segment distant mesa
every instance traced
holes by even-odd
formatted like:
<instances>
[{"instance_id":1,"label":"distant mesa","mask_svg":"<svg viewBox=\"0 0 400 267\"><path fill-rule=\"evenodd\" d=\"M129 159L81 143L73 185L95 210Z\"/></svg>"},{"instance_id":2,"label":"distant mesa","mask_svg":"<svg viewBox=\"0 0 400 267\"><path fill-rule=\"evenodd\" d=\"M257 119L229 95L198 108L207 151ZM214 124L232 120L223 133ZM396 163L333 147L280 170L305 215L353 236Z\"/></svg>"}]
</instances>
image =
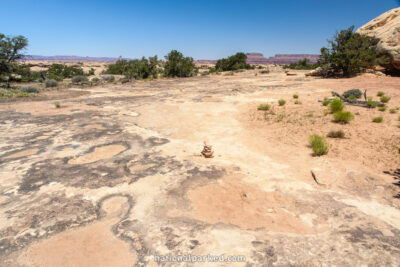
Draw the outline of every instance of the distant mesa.
<instances>
[{"instance_id":1,"label":"distant mesa","mask_svg":"<svg viewBox=\"0 0 400 267\"><path fill-rule=\"evenodd\" d=\"M103 57L90 57L70 56L48 56L32 55L28 55L23 58L23 60L28 61L44 61L65 62L114 62L121 58Z\"/></svg>"},{"instance_id":2,"label":"distant mesa","mask_svg":"<svg viewBox=\"0 0 400 267\"><path fill-rule=\"evenodd\" d=\"M258 65L267 64L287 64L296 63L300 60L306 58L310 60L310 63L315 63L319 60L319 55L313 54L277 54L273 57L265 58L263 54L261 53L247 53L247 63L250 64L260 64ZM217 60L197 60L198 63L203 64L215 64Z\"/></svg>"}]
</instances>

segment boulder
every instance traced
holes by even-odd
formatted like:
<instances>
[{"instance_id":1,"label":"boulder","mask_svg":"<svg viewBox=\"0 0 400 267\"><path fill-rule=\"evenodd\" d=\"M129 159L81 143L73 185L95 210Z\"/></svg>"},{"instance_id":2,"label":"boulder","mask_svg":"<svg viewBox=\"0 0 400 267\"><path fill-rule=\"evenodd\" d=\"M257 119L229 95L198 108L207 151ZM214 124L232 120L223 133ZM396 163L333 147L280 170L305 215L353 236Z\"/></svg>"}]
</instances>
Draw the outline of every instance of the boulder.
<instances>
[{"instance_id":1,"label":"boulder","mask_svg":"<svg viewBox=\"0 0 400 267\"><path fill-rule=\"evenodd\" d=\"M366 35L378 38L380 39L378 46L387 50L388 50L393 57L393 61L392 64L394 69L400 70L400 8L396 8L386 12L359 28L356 32L360 34Z\"/></svg>"}]
</instances>

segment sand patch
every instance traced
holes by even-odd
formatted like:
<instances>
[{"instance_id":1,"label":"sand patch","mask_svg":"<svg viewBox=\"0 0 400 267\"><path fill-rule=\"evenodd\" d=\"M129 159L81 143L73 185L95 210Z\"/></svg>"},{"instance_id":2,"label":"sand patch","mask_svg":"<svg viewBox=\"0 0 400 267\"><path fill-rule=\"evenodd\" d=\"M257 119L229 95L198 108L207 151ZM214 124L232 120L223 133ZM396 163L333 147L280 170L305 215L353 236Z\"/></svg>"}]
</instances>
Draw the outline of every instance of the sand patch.
<instances>
[{"instance_id":1,"label":"sand patch","mask_svg":"<svg viewBox=\"0 0 400 267\"><path fill-rule=\"evenodd\" d=\"M120 145L106 145L108 146L96 147L93 152L82 155L83 156L73 158L68 161L69 164L85 164L94 162L105 159L110 158L127 149L124 146Z\"/></svg>"},{"instance_id":2,"label":"sand patch","mask_svg":"<svg viewBox=\"0 0 400 267\"><path fill-rule=\"evenodd\" d=\"M29 149L14 153L9 155L4 158L6 159L13 159L28 156L36 154L39 150L38 148L32 148L34 149Z\"/></svg>"},{"instance_id":3,"label":"sand patch","mask_svg":"<svg viewBox=\"0 0 400 267\"><path fill-rule=\"evenodd\" d=\"M275 191L271 192L266 192L240 182L234 181L229 181L225 179L222 184L211 184L204 186L198 187L188 193L192 202L193 208L191 215L196 219L214 224L220 222L236 225L244 229L251 229L264 228L267 230L275 232L286 232L300 234L309 234L318 232L318 226L311 225L297 216L293 199L281 193Z\"/></svg>"},{"instance_id":4,"label":"sand patch","mask_svg":"<svg viewBox=\"0 0 400 267\"><path fill-rule=\"evenodd\" d=\"M129 206L125 197L112 197L104 202L102 208L108 214L100 221L96 222L75 230L70 230L33 245L23 254L19 257L18 261L22 264L29 266L50 266L54 267L65 266L133 266L137 258L135 253L130 250L129 244L119 239L112 233L111 228L127 211Z\"/></svg>"}]
</instances>

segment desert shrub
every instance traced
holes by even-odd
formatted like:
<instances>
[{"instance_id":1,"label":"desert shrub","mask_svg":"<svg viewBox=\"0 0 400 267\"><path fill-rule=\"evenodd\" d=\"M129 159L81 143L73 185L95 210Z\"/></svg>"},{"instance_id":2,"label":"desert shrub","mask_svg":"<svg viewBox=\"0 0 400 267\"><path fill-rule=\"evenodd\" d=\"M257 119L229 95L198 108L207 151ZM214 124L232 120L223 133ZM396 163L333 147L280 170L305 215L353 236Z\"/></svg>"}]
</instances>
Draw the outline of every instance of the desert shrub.
<instances>
[{"instance_id":1,"label":"desert shrub","mask_svg":"<svg viewBox=\"0 0 400 267\"><path fill-rule=\"evenodd\" d=\"M386 106L382 106L381 108L380 106L378 110L382 112L386 111L387 107Z\"/></svg>"},{"instance_id":2,"label":"desert shrub","mask_svg":"<svg viewBox=\"0 0 400 267\"><path fill-rule=\"evenodd\" d=\"M75 76L83 76L84 72L82 68L80 67L68 66L64 64L58 64L54 63L48 68L46 76L50 79L57 80L55 81L60 81L64 79L65 78L71 78Z\"/></svg>"},{"instance_id":3,"label":"desert shrub","mask_svg":"<svg viewBox=\"0 0 400 267\"><path fill-rule=\"evenodd\" d=\"M200 74L203 76L209 75L211 73L207 71L204 71Z\"/></svg>"},{"instance_id":4,"label":"desert shrub","mask_svg":"<svg viewBox=\"0 0 400 267\"><path fill-rule=\"evenodd\" d=\"M76 75L78 76L73 76L71 80L73 82L71 83L78 84L88 82L88 78L86 76L82 75Z\"/></svg>"},{"instance_id":5,"label":"desert shrub","mask_svg":"<svg viewBox=\"0 0 400 267\"><path fill-rule=\"evenodd\" d=\"M267 69L266 70L262 70L258 72L261 74L268 74L271 72Z\"/></svg>"},{"instance_id":6,"label":"desert shrub","mask_svg":"<svg viewBox=\"0 0 400 267\"><path fill-rule=\"evenodd\" d=\"M384 96L384 92L380 91L378 91L377 96L380 97Z\"/></svg>"},{"instance_id":7,"label":"desert shrub","mask_svg":"<svg viewBox=\"0 0 400 267\"><path fill-rule=\"evenodd\" d=\"M284 65L283 68L286 69L307 70L310 70L319 67L319 63L311 64L309 59L307 58L305 58L300 60L296 63L293 63L288 65Z\"/></svg>"},{"instance_id":8,"label":"desert shrub","mask_svg":"<svg viewBox=\"0 0 400 267\"><path fill-rule=\"evenodd\" d=\"M350 112L346 111L338 111L334 113L333 112L333 117L335 122L342 123L344 124L349 122L354 119L354 115Z\"/></svg>"},{"instance_id":9,"label":"desert shrub","mask_svg":"<svg viewBox=\"0 0 400 267\"><path fill-rule=\"evenodd\" d=\"M388 103L390 101L391 97L386 96L382 96L380 99L381 102L384 103Z\"/></svg>"},{"instance_id":10,"label":"desert shrub","mask_svg":"<svg viewBox=\"0 0 400 267\"><path fill-rule=\"evenodd\" d=\"M346 98L350 98L350 96L353 96L355 98L361 98L362 94L361 90L359 89L350 89L352 90L345 91L343 94L344 97Z\"/></svg>"},{"instance_id":11,"label":"desert shrub","mask_svg":"<svg viewBox=\"0 0 400 267\"><path fill-rule=\"evenodd\" d=\"M296 94L294 94L293 97L294 99L298 99L300 97Z\"/></svg>"},{"instance_id":12,"label":"desert shrub","mask_svg":"<svg viewBox=\"0 0 400 267\"><path fill-rule=\"evenodd\" d=\"M156 56L147 58L142 57L142 59L128 60L121 59L112 64L108 65L105 73L109 74L118 75L125 75L126 78L133 79L145 79L150 77L157 78L159 71L158 67L160 62Z\"/></svg>"},{"instance_id":13,"label":"desert shrub","mask_svg":"<svg viewBox=\"0 0 400 267\"><path fill-rule=\"evenodd\" d=\"M115 77L111 75L106 76L102 77L103 80L107 82L114 82L115 81Z\"/></svg>"},{"instance_id":14,"label":"desert shrub","mask_svg":"<svg viewBox=\"0 0 400 267\"><path fill-rule=\"evenodd\" d=\"M280 99L278 102L279 106L282 106L286 104L286 101L284 99Z\"/></svg>"},{"instance_id":15,"label":"desert shrub","mask_svg":"<svg viewBox=\"0 0 400 267\"><path fill-rule=\"evenodd\" d=\"M96 84L100 82L100 79L97 77L95 77L91 79L91 82Z\"/></svg>"},{"instance_id":16,"label":"desert shrub","mask_svg":"<svg viewBox=\"0 0 400 267\"><path fill-rule=\"evenodd\" d=\"M48 79L50 80L46 80L45 85L47 87L56 87L58 86L58 82L56 80Z\"/></svg>"},{"instance_id":17,"label":"desert shrub","mask_svg":"<svg viewBox=\"0 0 400 267\"><path fill-rule=\"evenodd\" d=\"M268 111L269 110L271 106L268 104L260 104L257 109L260 110Z\"/></svg>"},{"instance_id":18,"label":"desert shrub","mask_svg":"<svg viewBox=\"0 0 400 267\"><path fill-rule=\"evenodd\" d=\"M357 98L353 95L350 95L348 98L352 100L356 99Z\"/></svg>"},{"instance_id":19,"label":"desert shrub","mask_svg":"<svg viewBox=\"0 0 400 267\"><path fill-rule=\"evenodd\" d=\"M329 150L328 146L326 143L324 138L320 136L316 135L311 135L309 138L309 140L311 147L313 151L313 156L319 156L327 154Z\"/></svg>"},{"instance_id":20,"label":"desert shrub","mask_svg":"<svg viewBox=\"0 0 400 267\"><path fill-rule=\"evenodd\" d=\"M20 87L20 91L27 93L39 93L39 89L33 86L25 86L21 88Z\"/></svg>"},{"instance_id":21,"label":"desert shrub","mask_svg":"<svg viewBox=\"0 0 400 267\"><path fill-rule=\"evenodd\" d=\"M336 113L334 112L342 111L344 109L344 105L341 99L337 98L335 98L335 100L334 98L330 104L330 109L331 113Z\"/></svg>"},{"instance_id":22,"label":"desert shrub","mask_svg":"<svg viewBox=\"0 0 400 267\"><path fill-rule=\"evenodd\" d=\"M325 98L322 102L323 107L324 106L328 106L331 102L329 99Z\"/></svg>"},{"instance_id":23,"label":"desert shrub","mask_svg":"<svg viewBox=\"0 0 400 267\"><path fill-rule=\"evenodd\" d=\"M164 75L167 77L188 77L192 76L196 73L196 69L193 58L189 57L184 57L183 54L175 50L173 50L166 56L165 57L166 61L164 65Z\"/></svg>"},{"instance_id":24,"label":"desert shrub","mask_svg":"<svg viewBox=\"0 0 400 267\"><path fill-rule=\"evenodd\" d=\"M254 68L250 65L246 63L247 57L247 55L241 52L240 52L227 58L219 59L216 64L214 68L224 71L233 71L241 69L250 69Z\"/></svg>"},{"instance_id":25,"label":"desert shrub","mask_svg":"<svg viewBox=\"0 0 400 267\"><path fill-rule=\"evenodd\" d=\"M332 138L343 138L345 137L345 133L342 130L334 131L333 130L331 131L327 134L327 137Z\"/></svg>"},{"instance_id":26,"label":"desert shrub","mask_svg":"<svg viewBox=\"0 0 400 267\"><path fill-rule=\"evenodd\" d=\"M397 111L396 109L395 109L390 109L389 112L393 114L398 112Z\"/></svg>"},{"instance_id":27,"label":"desert shrub","mask_svg":"<svg viewBox=\"0 0 400 267\"><path fill-rule=\"evenodd\" d=\"M119 82L121 82L123 84L130 82L130 80L131 79L124 77L120 79L119 78Z\"/></svg>"},{"instance_id":28,"label":"desert shrub","mask_svg":"<svg viewBox=\"0 0 400 267\"><path fill-rule=\"evenodd\" d=\"M96 69L92 68L88 71L87 76L91 76L95 75L95 70Z\"/></svg>"},{"instance_id":29,"label":"desert shrub","mask_svg":"<svg viewBox=\"0 0 400 267\"><path fill-rule=\"evenodd\" d=\"M374 117L372 120L372 122L377 123L381 123L383 121L383 117L379 116L380 117Z\"/></svg>"},{"instance_id":30,"label":"desert shrub","mask_svg":"<svg viewBox=\"0 0 400 267\"><path fill-rule=\"evenodd\" d=\"M377 107L377 103L371 99L368 99L366 103L367 107L370 108L376 108Z\"/></svg>"},{"instance_id":31,"label":"desert shrub","mask_svg":"<svg viewBox=\"0 0 400 267\"><path fill-rule=\"evenodd\" d=\"M375 65L386 65L390 64L392 58L387 51L378 47L379 39L364 35L359 34L354 32L354 26L352 26L347 29L336 33L333 39L328 41L328 48L325 47L321 48L321 54L319 62L322 65L323 73L326 73L325 76L338 76L351 77L363 72L367 69Z\"/></svg>"},{"instance_id":32,"label":"desert shrub","mask_svg":"<svg viewBox=\"0 0 400 267\"><path fill-rule=\"evenodd\" d=\"M54 104L55 108L60 108L61 106L59 102L55 102Z\"/></svg>"},{"instance_id":33,"label":"desert shrub","mask_svg":"<svg viewBox=\"0 0 400 267\"><path fill-rule=\"evenodd\" d=\"M302 102L298 100L297 100L293 103L296 104L302 104Z\"/></svg>"}]
</instances>

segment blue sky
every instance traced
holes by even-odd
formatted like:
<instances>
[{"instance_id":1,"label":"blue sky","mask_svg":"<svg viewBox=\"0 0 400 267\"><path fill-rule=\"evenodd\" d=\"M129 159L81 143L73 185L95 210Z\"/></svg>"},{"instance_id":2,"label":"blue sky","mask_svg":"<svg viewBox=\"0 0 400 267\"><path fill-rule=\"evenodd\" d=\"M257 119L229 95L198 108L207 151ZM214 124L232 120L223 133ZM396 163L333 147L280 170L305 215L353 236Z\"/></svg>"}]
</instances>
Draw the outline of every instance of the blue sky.
<instances>
[{"instance_id":1,"label":"blue sky","mask_svg":"<svg viewBox=\"0 0 400 267\"><path fill-rule=\"evenodd\" d=\"M172 48L196 59L215 59L227 56L239 51L246 52L260 52L267 56L272 56L277 53L316 53L336 31L354 25L359 27L387 10L400 6L397 0L337 0L333 1L313 0L298 1L294 0L283 1L275 0L152 0L116 0L112 1L96 0L37 1L33 0L1 0L0 33L26 36L29 40L28 54L39 55L63 55L125 57L133 58L156 55L163 58Z\"/></svg>"}]
</instances>

